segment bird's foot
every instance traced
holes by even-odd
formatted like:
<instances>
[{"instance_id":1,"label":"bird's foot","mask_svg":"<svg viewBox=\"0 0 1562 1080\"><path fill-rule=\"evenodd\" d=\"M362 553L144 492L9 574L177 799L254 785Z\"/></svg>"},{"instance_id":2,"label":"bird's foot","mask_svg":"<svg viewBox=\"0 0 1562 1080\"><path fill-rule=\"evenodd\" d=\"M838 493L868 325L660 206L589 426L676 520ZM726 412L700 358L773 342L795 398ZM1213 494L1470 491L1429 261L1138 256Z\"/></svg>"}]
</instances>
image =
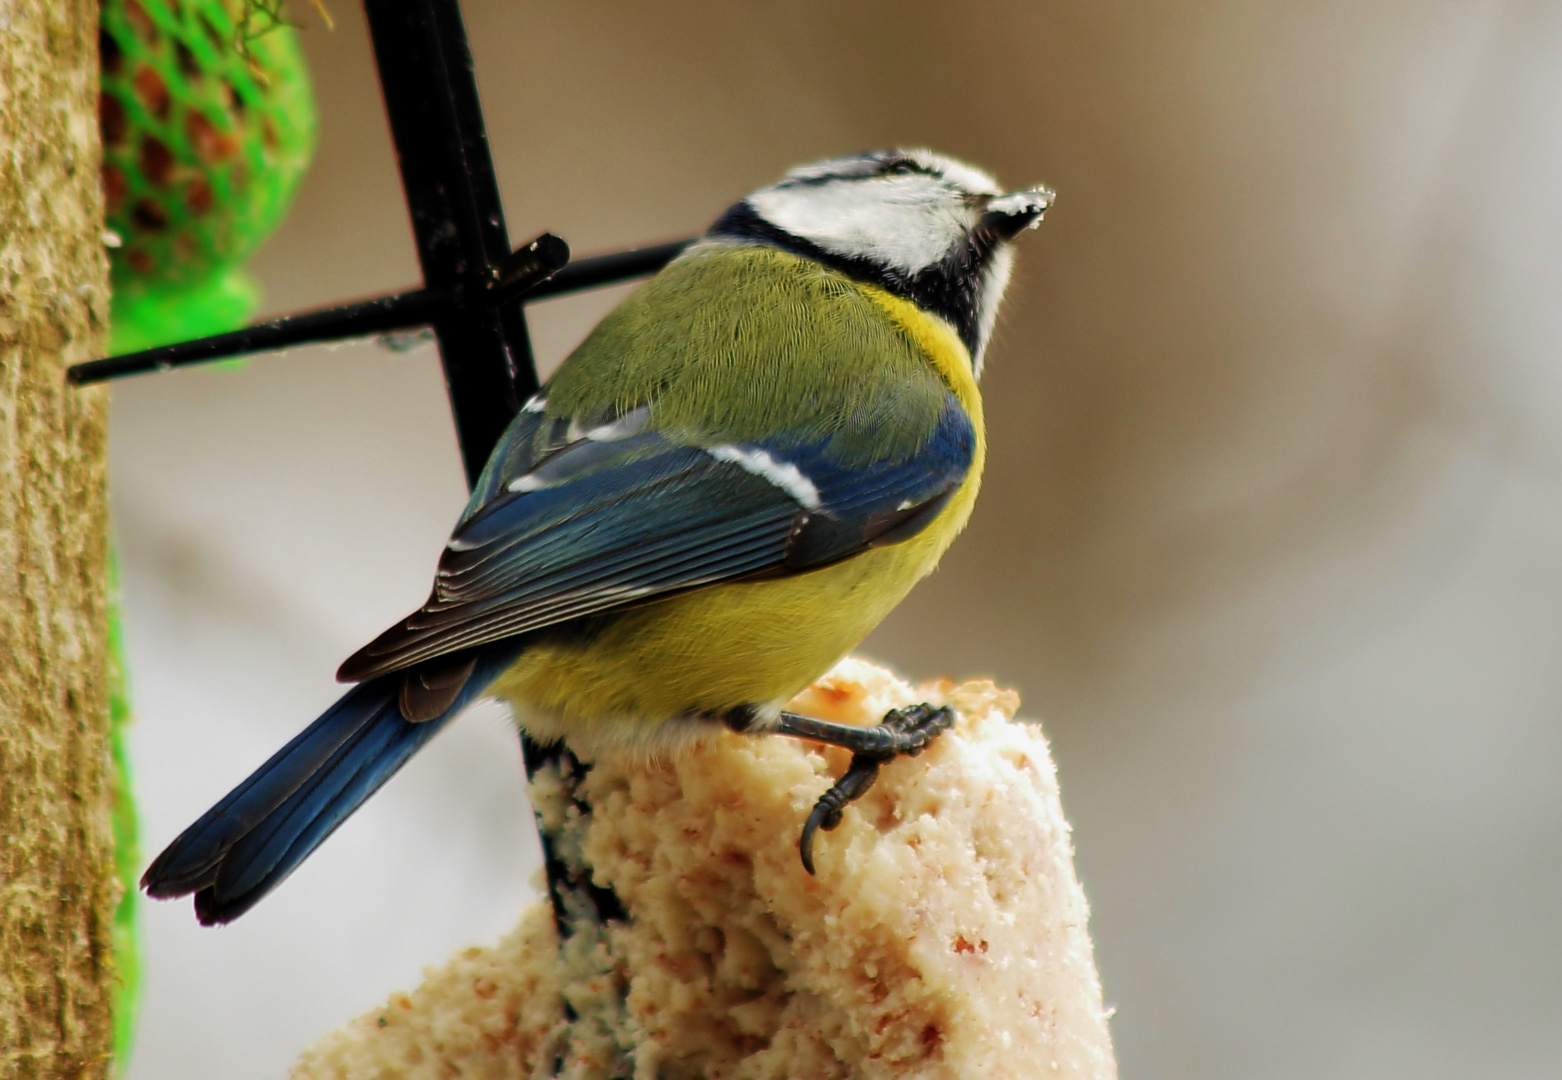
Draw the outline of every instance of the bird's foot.
<instances>
[{"instance_id":1,"label":"bird's foot","mask_svg":"<svg viewBox=\"0 0 1562 1080\"><path fill-rule=\"evenodd\" d=\"M879 725L872 727L860 727L823 721L788 713L781 714L778 730L784 733L837 745L853 751L853 759L846 773L819 799L805 823L799 847L802 864L810 875L815 873L812 855L813 838L818 830L831 831L840 825L845 807L866 793L875 781L881 764L899 755L916 756L942 732L953 724L955 712L949 707L923 703L890 711Z\"/></svg>"}]
</instances>

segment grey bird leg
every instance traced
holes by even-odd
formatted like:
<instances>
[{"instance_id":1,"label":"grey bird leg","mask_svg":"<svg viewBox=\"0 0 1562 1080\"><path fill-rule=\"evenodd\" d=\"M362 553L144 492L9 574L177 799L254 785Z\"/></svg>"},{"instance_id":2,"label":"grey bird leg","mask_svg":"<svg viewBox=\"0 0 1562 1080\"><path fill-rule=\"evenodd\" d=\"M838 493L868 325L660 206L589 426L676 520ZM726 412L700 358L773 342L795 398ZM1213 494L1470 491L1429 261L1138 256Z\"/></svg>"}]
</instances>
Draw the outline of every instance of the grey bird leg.
<instances>
[{"instance_id":1,"label":"grey bird leg","mask_svg":"<svg viewBox=\"0 0 1562 1080\"><path fill-rule=\"evenodd\" d=\"M841 823L844 808L871 789L881 764L899 755L916 756L955 720L952 708L924 703L890 711L879 725L867 727L843 724L782 712L777 725L771 731L830 744L852 751L854 756L846 773L819 799L805 823L799 846L803 867L813 876L812 843L817 830L832 831ZM736 730L744 730L746 717L733 715L727 722Z\"/></svg>"}]
</instances>

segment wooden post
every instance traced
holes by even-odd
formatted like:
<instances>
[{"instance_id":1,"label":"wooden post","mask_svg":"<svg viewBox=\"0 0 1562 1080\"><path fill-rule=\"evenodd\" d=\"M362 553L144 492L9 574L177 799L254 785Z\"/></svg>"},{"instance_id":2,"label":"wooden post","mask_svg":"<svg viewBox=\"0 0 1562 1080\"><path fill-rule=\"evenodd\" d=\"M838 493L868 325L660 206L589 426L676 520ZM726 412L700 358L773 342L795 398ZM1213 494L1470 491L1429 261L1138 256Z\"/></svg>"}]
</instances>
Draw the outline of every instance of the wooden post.
<instances>
[{"instance_id":1,"label":"wooden post","mask_svg":"<svg viewBox=\"0 0 1562 1080\"><path fill-rule=\"evenodd\" d=\"M109 299L99 183L97 4L94 0L9 0L0 7L0 1075L9 1078L101 1077L108 1072L111 1048L113 874L106 657L106 394L67 386L65 365L102 355Z\"/></svg>"}]
</instances>

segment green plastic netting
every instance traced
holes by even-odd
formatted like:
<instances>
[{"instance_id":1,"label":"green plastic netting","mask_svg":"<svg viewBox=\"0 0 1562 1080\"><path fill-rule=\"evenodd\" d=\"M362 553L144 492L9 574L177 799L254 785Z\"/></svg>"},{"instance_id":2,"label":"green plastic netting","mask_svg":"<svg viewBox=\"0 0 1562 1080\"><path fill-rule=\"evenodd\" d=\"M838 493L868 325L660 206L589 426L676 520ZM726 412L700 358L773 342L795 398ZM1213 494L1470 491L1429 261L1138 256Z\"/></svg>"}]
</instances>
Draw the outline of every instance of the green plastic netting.
<instances>
[{"instance_id":1,"label":"green plastic netting","mask_svg":"<svg viewBox=\"0 0 1562 1080\"><path fill-rule=\"evenodd\" d=\"M240 0L105 0L101 14L103 173L108 228L121 242L111 250L114 296L114 352L121 353L242 326L258 302L258 291L239 268L280 222L309 162L315 138L316 118L306 67L294 31Z\"/></svg>"}]
</instances>

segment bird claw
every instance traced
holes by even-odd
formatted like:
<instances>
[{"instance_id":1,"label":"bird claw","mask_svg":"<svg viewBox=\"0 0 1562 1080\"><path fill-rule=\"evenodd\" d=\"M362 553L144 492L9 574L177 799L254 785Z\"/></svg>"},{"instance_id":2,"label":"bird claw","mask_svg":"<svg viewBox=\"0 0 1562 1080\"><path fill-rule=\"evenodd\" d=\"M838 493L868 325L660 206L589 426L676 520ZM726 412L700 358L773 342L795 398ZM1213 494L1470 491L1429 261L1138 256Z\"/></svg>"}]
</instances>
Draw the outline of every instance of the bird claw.
<instances>
[{"instance_id":1,"label":"bird claw","mask_svg":"<svg viewBox=\"0 0 1562 1080\"><path fill-rule=\"evenodd\" d=\"M949 705L933 706L927 702L892 710L880 725L905 735L906 743L889 756L903 754L914 757L921 753L936 737L953 724L955 717L953 709Z\"/></svg>"},{"instance_id":2,"label":"bird claw","mask_svg":"<svg viewBox=\"0 0 1562 1080\"><path fill-rule=\"evenodd\" d=\"M840 825L846 806L866 794L876 780L880 765L897 756L917 756L943 731L954 723L954 711L948 706L938 706L922 703L890 711L877 727L889 736L882 751L854 753L849 769L819 798L804 825L799 846L802 864L810 876L816 874L812 854L813 839L819 830L832 831Z\"/></svg>"}]
</instances>

